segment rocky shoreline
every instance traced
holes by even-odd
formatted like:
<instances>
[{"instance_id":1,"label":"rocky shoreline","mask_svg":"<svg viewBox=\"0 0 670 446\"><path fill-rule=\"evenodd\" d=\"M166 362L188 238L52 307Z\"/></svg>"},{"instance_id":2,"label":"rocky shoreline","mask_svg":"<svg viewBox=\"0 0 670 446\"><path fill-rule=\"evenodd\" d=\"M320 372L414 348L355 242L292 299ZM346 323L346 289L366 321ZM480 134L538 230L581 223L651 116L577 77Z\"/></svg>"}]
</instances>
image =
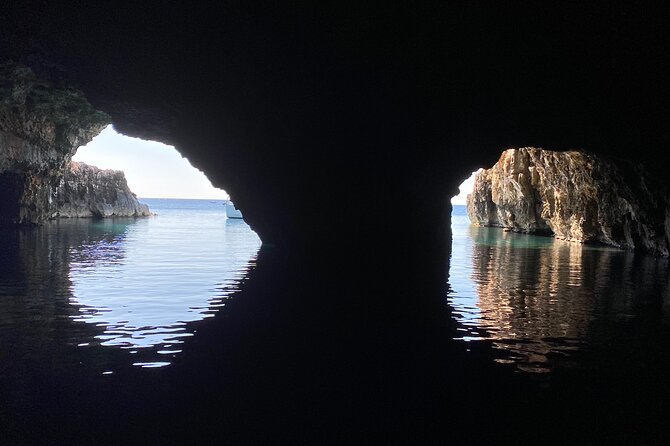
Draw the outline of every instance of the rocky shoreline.
<instances>
[{"instance_id":1,"label":"rocky shoreline","mask_svg":"<svg viewBox=\"0 0 670 446\"><path fill-rule=\"evenodd\" d=\"M139 202L135 194L129 189L123 171L105 170L79 162L72 162L53 191L51 197L51 204L54 209L49 218L81 218L94 217L98 218L117 217L139 217L152 215L147 205Z\"/></svg>"},{"instance_id":2,"label":"rocky shoreline","mask_svg":"<svg viewBox=\"0 0 670 446\"><path fill-rule=\"evenodd\" d=\"M608 159L580 151L557 152L538 148L529 147L505 150L493 168L482 170L476 175L473 193L468 196L467 209L470 220L474 225L499 227L518 232L547 235L574 242L603 244L631 250L639 250L667 256L670 237L670 201L664 189L640 166L627 161Z\"/></svg>"}]
</instances>

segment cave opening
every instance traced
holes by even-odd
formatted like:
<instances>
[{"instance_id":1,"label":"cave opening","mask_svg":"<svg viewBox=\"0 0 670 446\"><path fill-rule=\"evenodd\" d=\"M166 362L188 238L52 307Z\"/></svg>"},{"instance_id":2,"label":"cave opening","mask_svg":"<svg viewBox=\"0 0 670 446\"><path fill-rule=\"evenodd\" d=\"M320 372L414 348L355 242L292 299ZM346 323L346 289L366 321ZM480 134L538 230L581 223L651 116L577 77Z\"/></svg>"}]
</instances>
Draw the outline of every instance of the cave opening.
<instances>
[{"instance_id":1,"label":"cave opening","mask_svg":"<svg viewBox=\"0 0 670 446\"><path fill-rule=\"evenodd\" d=\"M525 373L550 374L568 364L594 336L601 336L608 325L616 325L611 319L633 310L603 306L603 296L623 296L631 302L656 289L666 279L652 279L644 284L637 277L653 277L651 272L667 268L667 233L662 203L666 203L663 188L648 188L648 184L657 184L658 179L630 160L609 158L580 150L558 151L527 147L506 149L495 164L475 172L460 185L460 193L452 198L452 239L447 298L457 325L454 339L465 344L468 352L484 342L494 346L492 361ZM605 321L594 326L592 320Z\"/></svg>"},{"instance_id":2,"label":"cave opening","mask_svg":"<svg viewBox=\"0 0 670 446\"><path fill-rule=\"evenodd\" d=\"M145 198L205 199L218 200L229 200L229 195L225 190L215 187L202 171L192 166L189 160L181 155L175 147L161 143L127 136L117 132L112 125L109 125L87 144L78 149L72 160L96 166L102 169L110 169L123 171L130 188L138 197Z\"/></svg>"},{"instance_id":3,"label":"cave opening","mask_svg":"<svg viewBox=\"0 0 670 446\"><path fill-rule=\"evenodd\" d=\"M229 196L225 191L214 187L204 173L194 167L173 146L123 135L108 125L87 144L78 148L62 177L54 179L55 191L50 196L59 210L33 231L27 231L17 242L17 250L25 265L39 264L42 258L49 259L48 270L64 271L60 279L54 281L51 292L57 295L57 315L71 320L73 324L67 331L71 341L102 375L111 375L129 366L145 369L162 368L177 362L189 339L213 317L226 306L254 266L261 242L258 236L241 217L233 219L228 213ZM0 176L0 185L19 186L20 176ZM39 314L35 317L49 320L49 314Z\"/></svg>"},{"instance_id":4,"label":"cave opening","mask_svg":"<svg viewBox=\"0 0 670 446\"><path fill-rule=\"evenodd\" d=\"M465 179L461 183L458 188L459 189L459 193L451 198L450 203L451 201L452 206L466 206L467 195L471 194L473 189L476 174L483 170L483 168L479 168L474 171Z\"/></svg>"},{"instance_id":5,"label":"cave opening","mask_svg":"<svg viewBox=\"0 0 670 446\"><path fill-rule=\"evenodd\" d=\"M543 372L586 344L592 355L539 388L488 367L488 362L462 354L443 327L449 197L454 173L492 160L501 145L544 143L552 147L584 146L606 154L631 154L662 173L669 166L670 54L667 36L668 10L635 2L469 3L419 2L405 6L322 2L244 2L194 3L48 2L31 0L0 5L0 131L24 141L3 152L0 165L19 168L25 164L14 154L29 153L32 172L56 171L63 156L112 121L122 133L173 143L239 201L248 220L275 249L265 251L247 284L236 281L245 264L223 264L226 243L240 239L253 252L259 242L226 230L242 226L227 220L207 217L156 227L168 214L128 221L75 219L4 234L0 243L0 422L6 442L75 444L106 440L110 443L228 442L253 444L346 442L350 438L443 438L458 443L520 443L558 438L571 443L670 443L667 417L670 323L667 263L631 262L630 253L469 225L454 231L449 294L462 337L499 347L491 354L499 364ZM204 277L196 295L216 298L178 303L173 297ZM617 241L635 224L620 225L597 235ZM225 303L227 312L197 320ZM138 367L162 366L169 361L176 365L149 372ZM243 292L229 302L226 293L239 286ZM522 225L524 213L514 210L513 221ZM26 64L35 71L6 64L8 60Z\"/></svg>"}]
</instances>

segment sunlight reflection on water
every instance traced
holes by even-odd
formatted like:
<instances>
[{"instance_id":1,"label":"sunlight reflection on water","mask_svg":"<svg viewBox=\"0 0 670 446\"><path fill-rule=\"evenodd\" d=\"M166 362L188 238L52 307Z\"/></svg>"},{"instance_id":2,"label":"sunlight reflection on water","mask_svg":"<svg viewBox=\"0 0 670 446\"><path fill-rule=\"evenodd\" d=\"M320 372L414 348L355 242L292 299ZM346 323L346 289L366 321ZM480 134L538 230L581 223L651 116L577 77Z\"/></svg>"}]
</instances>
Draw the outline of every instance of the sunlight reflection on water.
<instances>
[{"instance_id":1,"label":"sunlight reflection on water","mask_svg":"<svg viewBox=\"0 0 670 446\"><path fill-rule=\"evenodd\" d=\"M50 222L38 228L7 234L0 247L0 357L8 364L24 364L31 367L74 367L78 365L100 369L100 373L111 374L119 367L132 364L143 369L168 366L183 351L185 341L197 331L197 322L214 317L239 288L239 284L253 266L261 243L257 235L242 220L226 220L223 202L202 200L146 200L157 216L139 219L113 219L101 220L75 219ZM53 358L53 363L41 361L44 357Z\"/></svg>"},{"instance_id":2,"label":"sunlight reflection on water","mask_svg":"<svg viewBox=\"0 0 670 446\"><path fill-rule=\"evenodd\" d=\"M533 373L549 373L558 362L568 364L574 352L608 341L607 332L626 315L635 317L635 312L650 304L656 306L659 300L665 310L663 317L668 320L667 304L670 300L667 260L645 255L638 255L612 248L587 246L543 237L504 232L497 228L482 228L471 226L463 208L456 208L453 217L453 242L449 278L448 302L459 325L455 339L466 342L489 342L500 353L494 361L504 364L513 364L518 370Z\"/></svg>"},{"instance_id":3,"label":"sunlight reflection on water","mask_svg":"<svg viewBox=\"0 0 670 446\"><path fill-rule=\"evenodd\" d=\"M177 346L194 334L189 323L211 317L221 308L253 264L261 242L243 221L225 220L222 215L209 215L207 219L195 214L186 219L182 214L158 207L159 215L127 226L125 230L111 240L75 247L71 251L70 277L73 293L71 303L79 307L79 314L71 317L76 321L104 327L104 332L96 336L93 344L135 351L151 350L150 356L162 358L155 361L136 361L133 365L144 367L159 367L169 365L164 357L173 357L181 351ZM148 358L149 354L143 351L143 358Z\"/></svg>"}]
</instances>

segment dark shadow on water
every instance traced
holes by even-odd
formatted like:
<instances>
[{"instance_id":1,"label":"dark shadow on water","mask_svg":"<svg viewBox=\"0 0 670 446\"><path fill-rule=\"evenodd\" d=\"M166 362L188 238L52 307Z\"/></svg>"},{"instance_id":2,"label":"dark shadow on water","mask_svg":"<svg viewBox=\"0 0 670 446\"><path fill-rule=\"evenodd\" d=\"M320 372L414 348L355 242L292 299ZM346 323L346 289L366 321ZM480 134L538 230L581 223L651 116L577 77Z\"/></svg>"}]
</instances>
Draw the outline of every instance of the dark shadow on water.
<instances>
[{"instance_id":1,"label":"dark shadow on water","mask_svg":"<svg viewBox=\"0 0 670 446\"><path fill-rule=\"evenodd\" d=\"M0 243L0 389L4 409L9 410L11 417L39 416L42 410L49 410L48 406L43 407L35 401L46 382L56 386L59 376L76 376L88 363L78 344L88 342L102 331L99 327L87 324L73 324L72 319L78 316L77 308L71 305L72 285L69 274L72 258L82 255L82 248L109 245L119 246L131 221L92 222L88 220L73 220L53 223L33 228L5 228ZM101 363L117 361L113 351L96 357ZM123 249L114 248L113 255L118 259L123 258Z\"/></svg>"},{"instance_id":2,"label":"dark shadow on water","mask_svg":"<svg viewBox=\"0 0 670 446\"><path fill-rule=\"evenodd\" d=\"M68 382L84 387L98 376L113 374L134 366L155 367L169 365L182 350L184 342L197 331L197 322L211 317L223 308L250 266L257 248L254 234L245 226L233 225L229 228L222 219L218 226L231 230L218 233L220 237L192 237L188 242L194 249L181 249L178 259L162 258L163 250L144 241L138 242L147 231L149 220L119 219L102 220L78 219L56 221L32 228L5 227L0 244L0 413L9 425L24 418L36 420L61 403L42 398L69 387ZM222 263L211 258L235 244L237 240L242 240L242 249L230 254L234 259ZM154 241L160 245L161 227L176 230L170 221L161 225L152 222ZM190 260L189 255L212 266L208 268ZM60 395L58 399L67 399L72 395ZM197 268L196 274L187 268ZM78 389L70 388L77 395Z\"/></svg>"},{"instance_id":3,"label":"dark shadow on water","mask_svg":"<svg viewBox=\"0 0 670 446\"><path fill-rule=\"evenodd\" d=\"M53 223L34 228L6 229L0 242L0 326L3 337L11 332L14 341L0 343L0 367L10 364L15 373L17 366L28 365L32 368L42 366L52 367L56 364L43 364L44 358L53 358L57 361L64 349L88 339L100 330L94 326L79 326L80 330L70 331L72 325L69 318L77 316L77 309L71 305L72 283L70 279L71 263L85 257L101 258L100 253L104 251L115 261L119 261L124 257L123 242L128 226L132 224L133 220L97 222L86 220L74 220ZM28 363L17 358L22 357L26 359L32 357Z\"/></svg>"}]
</instances>

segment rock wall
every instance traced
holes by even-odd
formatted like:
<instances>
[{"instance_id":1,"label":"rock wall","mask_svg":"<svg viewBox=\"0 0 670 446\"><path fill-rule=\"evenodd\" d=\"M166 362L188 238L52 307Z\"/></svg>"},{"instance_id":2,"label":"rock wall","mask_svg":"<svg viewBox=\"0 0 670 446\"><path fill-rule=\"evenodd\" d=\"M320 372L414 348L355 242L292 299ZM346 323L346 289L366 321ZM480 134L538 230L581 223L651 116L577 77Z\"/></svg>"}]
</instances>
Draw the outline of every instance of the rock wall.
<instances>
[{"instance_id":1,"label":"rock wall","mask_svg":"<svg viewBox=\"0 0 670 446\"><path fill-rule=\"evenodd\" d=\"M23 65L12 62L0 64L0 221L15 223L38 223L50 217L53 212L50 201L52 190L59 184L72 156L80 146L86 144L110 122L109 116L94 109L80 90L54 80L48 81L37 77L32 70Z\"/></svg>"},{"instance_id":2,"label":"rock wall","mask_svg":"<svg viewBox=\"0 0 670 446\"><path fill-rule=\"evenodd\" d=\"M147 216L151 215L148 206L139 202L128 186L123 171L105 170L79 162L73 162L65 172L59 183L53 190L51 197L51 218L66 217L100 217Z\"/></svg>"},{"instance_id":3,"label":"rock wall","mask_svg":"<svg viewBox=\"0 0 670 446\"><path fill-rule=\"evenodd\" d=\"M470 220L474 225L502 227L521 232L553 235L558 238L583 243L600 243L627 249L638 249L667 256L670 236L670 212L669 201L664 189L641 166L621 160L611 160L580 151L558 152L529 147L505 150L493 168L480 171L476 176L473 192L467 199L467 209Z\"/></svg>"}]
</instances>

